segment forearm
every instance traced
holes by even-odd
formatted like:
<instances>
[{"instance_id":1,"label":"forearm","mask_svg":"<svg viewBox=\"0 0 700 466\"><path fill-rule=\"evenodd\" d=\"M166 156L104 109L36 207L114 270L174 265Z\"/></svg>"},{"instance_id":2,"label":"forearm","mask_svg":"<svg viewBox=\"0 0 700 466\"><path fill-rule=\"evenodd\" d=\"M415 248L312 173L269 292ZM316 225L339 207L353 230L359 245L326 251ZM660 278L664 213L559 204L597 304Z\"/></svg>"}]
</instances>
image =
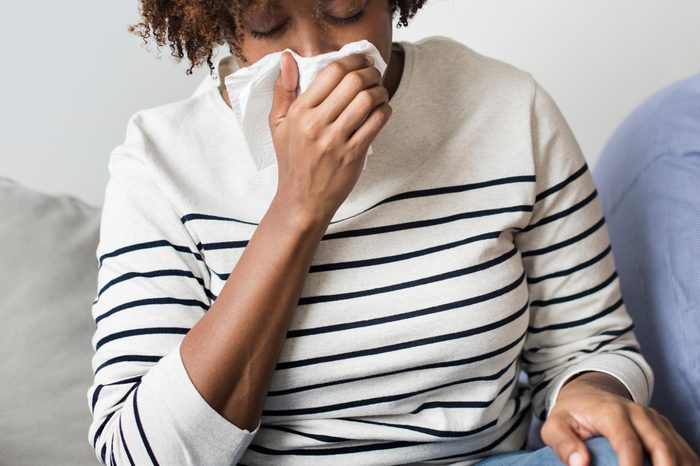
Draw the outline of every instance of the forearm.
<instances>
[{"instance_id":1,"label":"forearm","mask_svg":"<svg viewBox=\"0 0 700 466\"><path fill-rule=\"evenodd\" d=\"M313 257L330 220L327 216L306 214L291 208L283 198L275 197L268 211L261 221L215 302L208 311L186 335L180 347L183 363L194 385L209 404L227 419L239 427L251 431L257 426L277 360Z\"/></svg>"}]
</instances>

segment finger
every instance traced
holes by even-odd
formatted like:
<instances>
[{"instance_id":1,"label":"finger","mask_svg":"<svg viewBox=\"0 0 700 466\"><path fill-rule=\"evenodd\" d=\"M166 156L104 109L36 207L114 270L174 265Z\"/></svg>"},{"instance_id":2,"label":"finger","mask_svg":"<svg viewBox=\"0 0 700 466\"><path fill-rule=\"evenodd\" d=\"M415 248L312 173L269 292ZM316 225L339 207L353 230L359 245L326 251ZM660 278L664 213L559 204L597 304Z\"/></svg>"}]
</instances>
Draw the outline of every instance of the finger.
<instances>
[{"instance_id":1,"label":"finger","mask_svg":"<svg viewBox=\"0 0 700 466\"><path fill-rule=\"evenodd\" d=\"M692 449L685 439L673 426L670 420L665 416L659 413L651 407L651 410L657 420L657 422L665 426L668 431L677 439L677 444L679 448L679 452L680 464L684 466L686 465L693 466L700 466L700 458L696 452Z\"/></svg>"},{"instance_id":2,"label":"finger","mask_svg":"<svg viewBox=\"0 0 700 466\"><path fill-rule=\"evenodd\" d=\"M611 409L607 411L607 416L598 428L604 436L606 436L618 457L619 466L642 466L644 451L641 440L630 419L626 408L620 407L615 407L618 409Z\"/></svg>"},{"instance_id":3,"label":"finger","mask_svg":"<svg viewBox=\"0 0 700 466\"><path fill-rule=\"evenodd\" d=\"M638 433L644 447L650 454L654 466L674 466L678 465L677 450L674 445L677 441L662 423L651 418L651 412L640 406L632 412L630 418L635 429Z\"/></svg>"},{"instance_id":4,"label":"finger","mask_svg":"<svg viewBox=\"0 0 700 466\"><path fill-rule=\"evenodd\" d=\"M697 454L690 446L677 430L673 426L671 422L668 418L652 408L645 409L645 410L650 423L666 433L667 437L671 439L671 445L675 450L677 464L684 466L700 466L700 459Z\"/></svg>"},{"instance_id":5,"label":"finger","mask_svg":"<svg viewBox=\"0 0 700 466\"><path fill-rule=\"evenodd\" d=\"M342 112L335 122L331 125L335 131L338 131L347 139L360 127L375 107L387 103L389 98L387 89L382 86L376 86L372 88L362 90Z\"/></svg>"},{"instance_id":6,"label":"finger","mask_svg":"<svg viewBox=\"0 0 700 466\"><path fill-rule=\"evenodd\" d=\"M325 100L318 105L317 110L322 121L329 125L336 120L351 103L361 91L370 88L379 88L384 89L387 93L386 88L380 85L381 74L377 68L373 66L363 68L347 73L338 85ZM360 125L358 122L353 129ZM369 113L370 107L365 114Z\"/></svg>"},{"instance_id":7,"label":"finger","mask_svg":"<svg viewBox=\"0 0 700 466\"><path fill-rule=\"evenodd\" d=\"M290 106L296 99L296 92L298 80L298 71L296 63L293 57L288 51L282 53L281 59L280 72L276 80L273 95L273 100L269 118L270 127L275 128L281 120L285 118Z\"/></svg>"},{"instance_id":8,"label":"finger","mask_svg":"<svg viewBox=\"0 0 700 466\"><path fill-rule=\"evenodd\" d=\"M586 466L590 464L590 456L587 448L585 444L578 436L573 429L569 419L559 415L551 415L541 427L541 435L543 442L552 448L560 460L565 464L569 466Z\"/></svg>"},{"instance_id":9,"label":"finger","mask_svg":"<svg viewBox=\"0 0 700 466\"><path fill-rule=\"evenodd\" d=\"M356 147L369 146L367 140L371 142L386 123L390 117L393 111L389 104L382 104L374 109L360 127L352 135L348 141L349 145Z\"/></svg>"},{"instance_id":10,"label":"finger","mask_svg":"<svg viewBox=\"0 0 700 466\"><path fill-rule=\"evenodd\" d=\"M299 96L300 104L305 107L312 108L321 104L343 79L347 73L367 67L371 65L370 58L363 54L355 53L333 61L322 69L308 88Z\"/></svg>"}]
</instances>

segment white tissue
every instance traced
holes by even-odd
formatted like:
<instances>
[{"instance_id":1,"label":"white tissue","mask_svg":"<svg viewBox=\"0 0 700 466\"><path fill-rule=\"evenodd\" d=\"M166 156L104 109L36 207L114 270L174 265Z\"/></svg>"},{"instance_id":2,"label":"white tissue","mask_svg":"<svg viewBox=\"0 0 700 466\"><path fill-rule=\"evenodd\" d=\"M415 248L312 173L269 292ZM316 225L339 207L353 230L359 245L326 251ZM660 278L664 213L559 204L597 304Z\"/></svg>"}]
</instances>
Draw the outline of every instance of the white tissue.
<instances>
[{"instance_id":1,"label":"white tissue","mask_svg":"<svg viewBox=\"0 0 700 466\"><path fill-rule=\"evenodd\" d=\"M368 39L345 44L340 50L310 57L300 56L289 48L264 56L249 67L240 68L225 77L224 82L235 114L242 130L251 155L258 171L277 163L272 137L269 126L269 115L272 105L275 82L279 73L282 53L287 50L293 55L299 71L298 94L303 93L319 72L332 61L354 53L360 53L374 57L374 65L383 76L387 66L377 48ZM372 154L371 144L366 155Z\"/></svg>"}]
</instances>

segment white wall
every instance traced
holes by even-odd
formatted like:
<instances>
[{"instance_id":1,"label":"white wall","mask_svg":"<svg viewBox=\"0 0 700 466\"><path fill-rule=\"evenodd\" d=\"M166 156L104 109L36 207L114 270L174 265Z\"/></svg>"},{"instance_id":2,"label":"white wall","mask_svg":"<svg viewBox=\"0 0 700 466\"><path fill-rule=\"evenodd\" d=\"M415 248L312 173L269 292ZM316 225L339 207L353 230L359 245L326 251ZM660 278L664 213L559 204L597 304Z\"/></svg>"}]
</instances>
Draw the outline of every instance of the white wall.
<instances>
[{"instance_id":1,"label":"white wall","mask_svg":"<svg viewBox=\"0 0 700 466\"><path fill-rule=\"evenodd\" d=\"M7 176L41 191L74 195L96 205L102 203L107 176L107 159L112 148L123 140L127 118L139 109L187 97L207 74L207 68L200 68L191 76L185 75L186 59L177 65L167 46L160 49L160 59L153 41L144 49L141 39L126 32L127 25L138 21L137 1L74 0L70 2L38 0L31 2L0 2L0 40L3 45L3 64L0 76L0 176ZM610 132L632 108L654 91L700 70L700 41L696 26L700 17L700 2L693 0L430 0L406 28L395 29L394 40L413 40L436 34L451 36L483 54L498 58L528 71L552 94L572 127L592 167ZM215 60L227 53L222 47Z\"/></svg>"}]
</instances>

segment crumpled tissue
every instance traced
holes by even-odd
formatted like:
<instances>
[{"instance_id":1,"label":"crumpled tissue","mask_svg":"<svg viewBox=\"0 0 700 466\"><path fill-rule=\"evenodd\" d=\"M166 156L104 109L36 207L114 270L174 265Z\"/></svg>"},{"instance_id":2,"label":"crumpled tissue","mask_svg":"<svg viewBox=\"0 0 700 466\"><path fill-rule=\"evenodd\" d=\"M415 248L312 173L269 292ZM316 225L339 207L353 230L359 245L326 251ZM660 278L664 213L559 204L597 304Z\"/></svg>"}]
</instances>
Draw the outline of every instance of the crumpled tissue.
<instances>
[{"instance_id":1,"label":"crumpled tissue","mask_svg":"<svg viewBox=\"0 0 700 466\"><path fill-rule=\"evenodd\" d=\"M275 83L280 71L281 56L284 51L289 51L296 61L299 73L297 95L303 93L321 70L331 62L351 54L360 53L374 57L374 65L384 77L387 65L376 47L369 40L361 40L345 44L340 50L309 57L300 56L289 48L266 55L248 67L239 68L225 77L224 82L232 107L243 133L252 158L259 171L277 163L269 122L269 114L271 110ZM373 154L370 144L367 155ZM365 167L367 161L365 156Z\"/></svg>"}]
</instances>

